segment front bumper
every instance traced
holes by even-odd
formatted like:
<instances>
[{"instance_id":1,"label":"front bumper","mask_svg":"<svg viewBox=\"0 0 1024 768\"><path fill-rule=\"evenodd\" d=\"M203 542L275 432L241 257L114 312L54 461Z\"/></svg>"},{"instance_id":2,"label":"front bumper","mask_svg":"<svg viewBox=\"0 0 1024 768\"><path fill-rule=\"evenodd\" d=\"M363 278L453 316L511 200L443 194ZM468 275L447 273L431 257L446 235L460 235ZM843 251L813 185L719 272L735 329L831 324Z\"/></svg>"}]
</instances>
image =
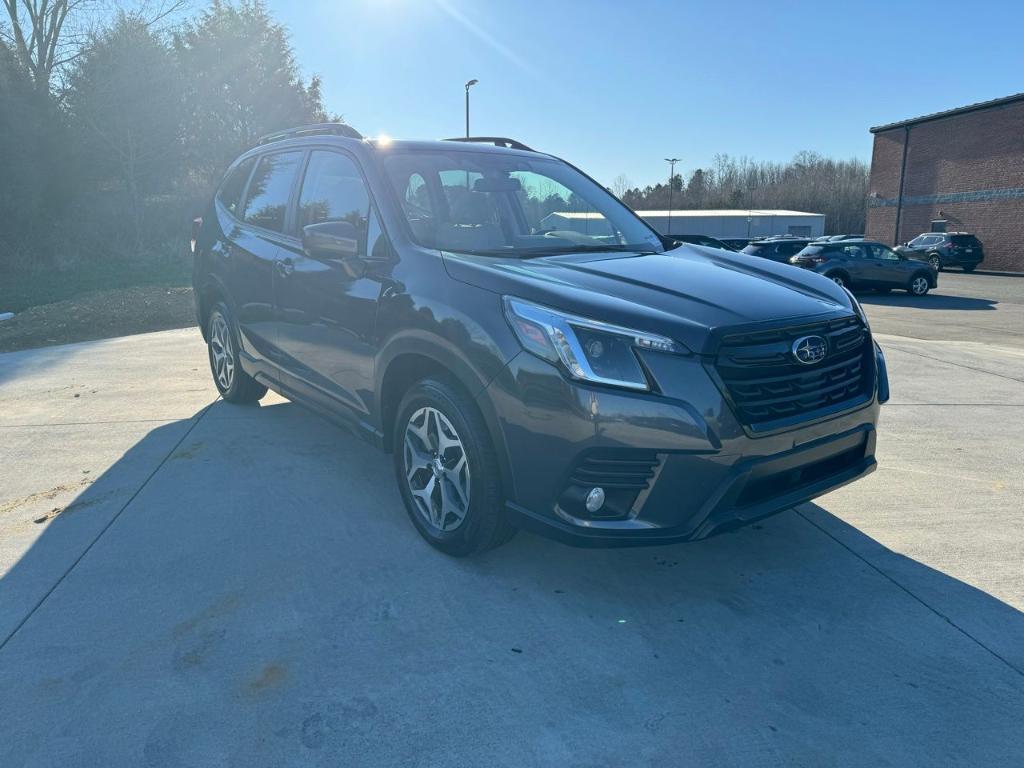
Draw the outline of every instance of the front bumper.
<instances>
[{"instance_id":1,"label":"front bumper","mask_svg":"<svg viewBox=\"0 0 1024 768\"><path fill-rule=\"evenodd\" d=\"M792 507L867 475L875 469L876 424L880 405L889 395L882 351L875 346L874 388L869 399L852 409L783 431L752 438L738 422L699 360L644 352L644 365L656 381L660 394L624 392L567 380L556 368L526 353L519 354L479 397L487 398L496 418L511 486L505 510L520 526L576 546L620 546L669 543L701 539ZM638 457L653 457L646 487L628 498L611 520L590 514L579 505L570 506L566 489L581 473L580 466L596 456L599 466L643 464Z\"/></svg>"}]
</instances>

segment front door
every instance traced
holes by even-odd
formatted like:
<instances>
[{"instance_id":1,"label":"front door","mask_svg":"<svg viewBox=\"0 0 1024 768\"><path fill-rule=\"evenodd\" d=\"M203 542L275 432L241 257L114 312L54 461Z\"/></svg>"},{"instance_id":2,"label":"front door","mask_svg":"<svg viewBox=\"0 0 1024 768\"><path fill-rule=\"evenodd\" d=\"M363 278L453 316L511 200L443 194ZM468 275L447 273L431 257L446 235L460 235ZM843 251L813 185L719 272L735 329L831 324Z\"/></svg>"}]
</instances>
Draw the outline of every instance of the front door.
<instances>
[{"instance_id":1,"label":"front door","mask_svg":"<svg viewBox=\"0 0 1024 768\"><path fill-rule=\"evenodd\" d=\"M302 150L264 155L260 158L248 184L239 222L231 234L230 242L225 244L229 294L233 299L243 352L255 358L275 362L279 359L275 329L274 279L286 222L286 214L303 156Z\"/></svg>"},{"instance_id":2,"label":"front door","mask_svg":"<svg viewBox=\"0 0 1024 768\"><path fill-rule=\"evenodd\" d=\"M364 180L354 160L340 151L323 149L311 152L298 197L296 240L284 253L275 288L279 307L278 338L286 370L299 380L310 395L325 395L348 406L360 421L366 421L372 404L376 315L384 281L380 269L388 260L381 257L382 232ZM358 244L354 255L341 258L314 257L302 250L302 227L332 221L354 224Z\"/></svg>"}]
</instances>

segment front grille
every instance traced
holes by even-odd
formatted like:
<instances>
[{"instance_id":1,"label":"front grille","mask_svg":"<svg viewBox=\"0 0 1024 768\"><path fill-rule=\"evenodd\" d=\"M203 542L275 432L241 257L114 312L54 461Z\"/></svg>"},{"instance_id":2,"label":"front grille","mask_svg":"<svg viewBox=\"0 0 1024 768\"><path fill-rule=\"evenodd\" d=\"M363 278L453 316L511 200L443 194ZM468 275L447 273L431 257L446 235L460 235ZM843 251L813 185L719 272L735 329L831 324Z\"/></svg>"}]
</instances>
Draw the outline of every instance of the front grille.
<instances>
[{"instance_id":1,"label":"front grille","mask_svg":"<svg viewBox=\"0 0 1024 768\"><path fill-rule=\"evenodd\" d=\"M753 429L770 429L784 424L808 420L844 404L868 399L871 392L872 361L870 336L859 319L853 316L830 321L749 333L727 335L722 341L713 366L739 419ZM822 362L810 365L797 362L792 353L793 342L802 337L815 335L826 339L828 351Z\"/></svg>"}]
</instances>

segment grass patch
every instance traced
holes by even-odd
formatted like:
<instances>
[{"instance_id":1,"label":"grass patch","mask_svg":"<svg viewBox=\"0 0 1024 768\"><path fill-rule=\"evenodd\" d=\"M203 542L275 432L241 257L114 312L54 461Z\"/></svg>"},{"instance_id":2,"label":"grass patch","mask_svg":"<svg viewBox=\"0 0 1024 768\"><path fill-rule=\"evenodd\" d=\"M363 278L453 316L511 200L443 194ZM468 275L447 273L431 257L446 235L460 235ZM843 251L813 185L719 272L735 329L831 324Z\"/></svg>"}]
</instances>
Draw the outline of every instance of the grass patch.
<instances>
[{"instance_id":1,"label":"grass patch","mask_svg":"<svg viewBox=\"0 0 1024 768\"><path fill-rule=\"evenodd\" d=\"M0 271L0 312L21 312L28 308L67 300L93 291L125 289L133 287L160 286L171 288L188 287L191 283L191 259L183 258L156 262L107 263L80 265L61 270Z\"/></svg>"}]
</instances>

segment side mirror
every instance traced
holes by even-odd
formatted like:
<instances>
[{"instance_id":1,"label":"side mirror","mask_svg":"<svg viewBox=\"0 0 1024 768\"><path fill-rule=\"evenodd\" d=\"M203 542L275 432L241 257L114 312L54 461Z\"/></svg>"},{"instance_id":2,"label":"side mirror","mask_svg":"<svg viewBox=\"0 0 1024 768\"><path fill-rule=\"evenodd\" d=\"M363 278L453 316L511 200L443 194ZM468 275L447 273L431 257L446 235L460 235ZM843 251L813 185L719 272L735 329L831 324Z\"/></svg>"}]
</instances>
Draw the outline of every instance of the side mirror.
<instances>
[{"instance_id":1,"label":"side mirror","mask_svg":"<svg viewBox=\"0 0 1024 768\"><path fill-rule=\"evenodd\" d=\"M309 257L321 260L342 260L354 258L359 255L359 246L360 238L358 230L351 222L341 221L328 221L305 226L302 231L302 242L304 251Z\"/></svg>"}]
</instances>

